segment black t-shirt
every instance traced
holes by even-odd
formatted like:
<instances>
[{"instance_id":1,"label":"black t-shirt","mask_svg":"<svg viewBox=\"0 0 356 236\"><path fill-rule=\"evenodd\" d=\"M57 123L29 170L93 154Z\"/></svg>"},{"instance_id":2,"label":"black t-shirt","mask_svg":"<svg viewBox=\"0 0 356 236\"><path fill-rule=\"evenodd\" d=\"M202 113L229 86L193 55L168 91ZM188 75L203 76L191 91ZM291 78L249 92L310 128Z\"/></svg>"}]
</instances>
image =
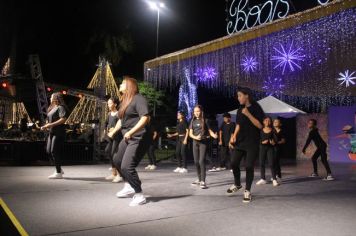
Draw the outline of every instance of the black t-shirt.
<instances>
[{"instance_id":1,"label":"black t-shirt","mask_svg":"<svg viewBox=\"0 0 356 236\"><path fill-rule=\"evenodd\" d=\"M283 139L285 139L285 135L283 130L280 130L278 133L275 129L274 132L277 142L279 142ZM284 144L278 144L278 143L276 144L280 146Z\"/></svg>"},{"instance_id":2,"label":"black t-shirt","mask_svg":"<svg viewBox=\"0 0 356 236\"><path fill-rule=\"evenodd\" d=\"M224 122L223 122L220 128L220 131L222 131L222 140L223 146L227 146L229 144L231 136L234 133L235 127L236 126L234 122L231 122L228 124Z\"/></svg>"},{"instance_id":3,"label":"black t-shirt","mask_svg":"<svg viewBox=\"0 0 356 236\"><path fill-rule=\"evenodd\" d=\"M236 125L239 125L240 127L239 133L237 135L237 140L236 142L237 148L244 149L252 146L252 148L255 146L259 145L260 141L260 129L253 125L253 124L248 117L243 114L242 113L243 106L237 111L236 120ZM263 119L265 115L262 109L258 103L253 103L247 108L254 118L255 117L262 124Z\"/></svg>"},{"instance_id":4,"label":"black t-shirt","mask_svg":"<svg viewBox=\"0 0 356 236\"><path fill-rule=\"evenodd\" d=\"M122 120L122 130L123 134L124 134L135 126L138 122L142 116L145 116L149 114L148 104L146 99L140 94L136 94L127 108L125 112L124 116ZM135 132L135 136L139 136L144 134L146 130L146 128L144 128L136 133Z\"/></svg>"},{"instance_id":5,"label":"black t-shirt","mask_svg":"<svg viewBox=\"0 0 356 236\"><path fill-rule=\"evenodd\" d=\"M190 124L189 129L192 129L193 131L193 135L198 136L199 134L204 138L208 137L209 135L209 131L208 131L210 128L209 123L205 119L204 131L203 133L203 121L200 119L193 118L193 119Z\"/></svg>"},{"instance_id":6,"label":"black t-shirt","mask_svg":"<svg viewBox=\"0 0 356 236\"><path fill-rule=\"evenodd\" d=\"M176 127L178 135L185 135L186 133L187 128L188 130L188 125L186 121L184 119L182 122L178 122L177 125L177 129Z\"/></svg>"},{"instance_id":7,"label":"black t-shirt","mask_svg":"<svg viewBox=\"0 0 356 236\"><path fill-rule=\"evenodd\" d=\"M49 123L52 123L59 120L61 118L66 118L67 114L67 112L65 108L63 106L59 105L55 107L50 111L48 112L47 117ZM49 130L51 134L59 136L65 136L65 124L61 124L53 127Z\"/></svg>"},{"instance_id":8,"label":"black t-shirt","mask_svg":"<svg viewBox=\"0 0 356 236\"><path fill-rule=\"evenodd\" d=\"M276 143L277 139L272 129L269 133L264 132L263 129L260 131L261 143L261 145L269 146L273 146L270 143L264 144L261 142L268 140L274 140Z\"/></svg>"},{"instance_id":9,"label":"black t-shirt","mask_svg":"<svg viewBox=\"0 0 356 236\"><path fill-rule=\"evenodd\" d=\"M108 117L106 123L106 127L108 132L110 129L115 127L118 120L119 120L118 113L117 113L113 115L111 114L113 113L109 112ZM113 139L118 140L120 139L120 132L116 132L113 137Z\"/></svg>"},{"instance_id":10,"label":"black t-shirt","mask_svg":"<svg viewBox=\"0 0 356 236\"><path fill-rule=\"evenodd\" d=\"M307 147L308 147L311 141L313 141L316 147L320 149L325 149L327 146L326 142L324 141L320 135L320 134L317 128L314 128L310 130L307 140L304 147L303 146L303 151L305 151Z\"/></svg>"}]
</instances>

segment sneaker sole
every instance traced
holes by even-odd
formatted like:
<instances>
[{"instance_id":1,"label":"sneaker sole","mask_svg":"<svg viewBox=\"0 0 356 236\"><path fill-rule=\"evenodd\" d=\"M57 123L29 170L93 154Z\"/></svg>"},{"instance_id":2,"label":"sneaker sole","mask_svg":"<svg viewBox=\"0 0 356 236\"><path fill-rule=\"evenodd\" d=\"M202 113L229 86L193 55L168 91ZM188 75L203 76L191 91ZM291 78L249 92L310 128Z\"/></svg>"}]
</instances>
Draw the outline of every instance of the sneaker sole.
<instances>
[{"instance_id":1,"label":"sneaker sole","mask_svg":"<svg viewBox=\"0 0 356 236\"><path fill-rule=\"evenodd\" d=\"M119 198L126 198L130 197L134 194L136 193L134 192L132 193L130 193L123 195L124 194L120 195L116 194L116 197Z\"/></svg>"},{"instance_id":2,"label":"sneaker sole","mask_svg":"<svg viewBox=\"0 0 356 236\"><path fill-rule=\"evenodd\" d=\"M243 200L243 203L249 203L253 200Z\"/></svg>"},{"instance_id":3,"label":"sneaker sole","mask_svg":"<svg viewBox=\"0 0 356 236\"><path fill-rule=\"evenodd\" d=\"M134 207L146 204L148 202L145 200L137 204L131 204L130 202L129 206L131 207Z\"/></svg>"}]
</instances>

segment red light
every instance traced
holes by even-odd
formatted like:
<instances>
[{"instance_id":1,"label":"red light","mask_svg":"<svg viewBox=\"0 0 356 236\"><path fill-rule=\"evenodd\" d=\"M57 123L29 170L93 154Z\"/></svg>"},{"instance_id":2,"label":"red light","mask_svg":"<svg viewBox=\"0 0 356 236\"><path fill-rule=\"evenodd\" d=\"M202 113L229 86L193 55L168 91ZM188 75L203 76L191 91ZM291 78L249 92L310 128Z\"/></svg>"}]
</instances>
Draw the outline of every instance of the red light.
<instances>
[{"instance_id":1,"label":"red light","mask_svg":"<svg viewBox=\"0 0 356 236\"><path fill-rule=\"evenodd\" d=\"M66 90L62 90L61 92L64 96L65 94L66 96L67 92Z\"/></svg>"},{"instance_id":2,"label":"red light","mask_svg":"<svg viewBox=\"0 0 356 236\"><path fill-rule=\"evenodd\" d=\"M3 82L2 85L3 88L7 88L8 86L9 85L5 82Z\"/></svg>"},{"instance_id":3,"label":"red light","mask_svg":"<svg viewBox=\"0 0 356 236\"><path fill-rule=\"evenodd\" d=\"M47 87L47 91L50 92L52 91L52 88L51 87Z\"/></svg>"}]
</instances>

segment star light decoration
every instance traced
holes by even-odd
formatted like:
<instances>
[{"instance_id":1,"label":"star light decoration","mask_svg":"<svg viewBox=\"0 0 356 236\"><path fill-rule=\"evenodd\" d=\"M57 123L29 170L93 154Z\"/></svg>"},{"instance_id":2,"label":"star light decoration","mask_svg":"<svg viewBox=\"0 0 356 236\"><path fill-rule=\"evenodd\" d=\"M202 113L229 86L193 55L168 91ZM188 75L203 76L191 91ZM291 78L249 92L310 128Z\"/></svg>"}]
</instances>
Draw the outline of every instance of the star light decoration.
<instances>
[{"instance_id":1,"label":"star light decoration","mask_svg":"<svg viewBox=\"0 0 356 236\"><path fill-rule=\"evenodd\" d=\"M258 63L256 59L256 57L247 57L245 56L242 60L241 66L243 67L243 71L246 72L254 72L257 68Z\"/></svg>"},{"instance_id":2,"label":"star light decoration","mask_svg":"<svg viewBox=\"0 0 356 236\"><path fill-rule=\"evenodd\" d=\"M276 55L272 56L271 60L276 62L277 63L274 68L274 69L279 68L277 67L283 68L282 73L283 74L284 74L287 67L288 67L291 72L293 72L297 69L301 69L301 67L300 63L304 60L305 56L303 53L303 49L300 47L297 48L293 47L293 40L289 46L285 47L280 43L279 42L280 46L279 48L275 47L272 48L276 51Z\"/></svg>"},{"instance_id":3,"label":"star light decoration","mask_svg":"<svg viewBox=\"0 0 356 236\"><path fill-rule=\"evenodd\" d=\"M267 96L275 95L275 96L279 97L283 94L283 90L285 86L281 78L274 78L268 77L268 78L264 80L263 87L262 87L265 92L266 92Z\"/></svg>"},{"instance_id":4,"label":"star light decoration","mask_svg":"<svg viewBox=\"0 0 356 236\"><path fill-rule=\"evenodd\" d=\"M343 73L341 72L338 74L342 77L340 77L336 80L341 81L340 86L344 84L345 84L346 87L348 87L352 85L355 85L355 81L352 81L356 79L355 75L354 77L355 72L349 73L349 70L347 70Z\"/></svg>"},{"instance_id":5,"label":"star light decoration","mask_svg":"<svg viewBox=\"0 0 356 236\"><path fill-rule=\"evenodd\" d=\"M207 67L198 68L194 74L198 79L198 81L205 82L210 81L216 78L218 73L217 72L215 68L210 66L205 66Z\"/></svg>"}]
</instances>

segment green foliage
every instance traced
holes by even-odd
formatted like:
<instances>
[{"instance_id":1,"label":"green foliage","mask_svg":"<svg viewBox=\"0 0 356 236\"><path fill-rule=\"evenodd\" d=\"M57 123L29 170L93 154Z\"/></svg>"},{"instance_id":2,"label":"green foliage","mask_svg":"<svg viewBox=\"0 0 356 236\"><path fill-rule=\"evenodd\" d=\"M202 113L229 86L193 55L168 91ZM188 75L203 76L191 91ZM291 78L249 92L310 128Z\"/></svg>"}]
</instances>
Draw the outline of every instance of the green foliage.
<instances>
[{"instance_id":1,"label":"green foliage","mask_svg":"<svg viewBox=\"0 0 356 236\"><path fill-rule=\"evenodd\" d=\"M138 84L140 93L148 100L149 106L152 111L155 105L157 109L159 107L164 106L163 99L165 95L161 90L158 90L156 89L148 83L146 82L139 81Z\"/></svg>"}]
</instances>

